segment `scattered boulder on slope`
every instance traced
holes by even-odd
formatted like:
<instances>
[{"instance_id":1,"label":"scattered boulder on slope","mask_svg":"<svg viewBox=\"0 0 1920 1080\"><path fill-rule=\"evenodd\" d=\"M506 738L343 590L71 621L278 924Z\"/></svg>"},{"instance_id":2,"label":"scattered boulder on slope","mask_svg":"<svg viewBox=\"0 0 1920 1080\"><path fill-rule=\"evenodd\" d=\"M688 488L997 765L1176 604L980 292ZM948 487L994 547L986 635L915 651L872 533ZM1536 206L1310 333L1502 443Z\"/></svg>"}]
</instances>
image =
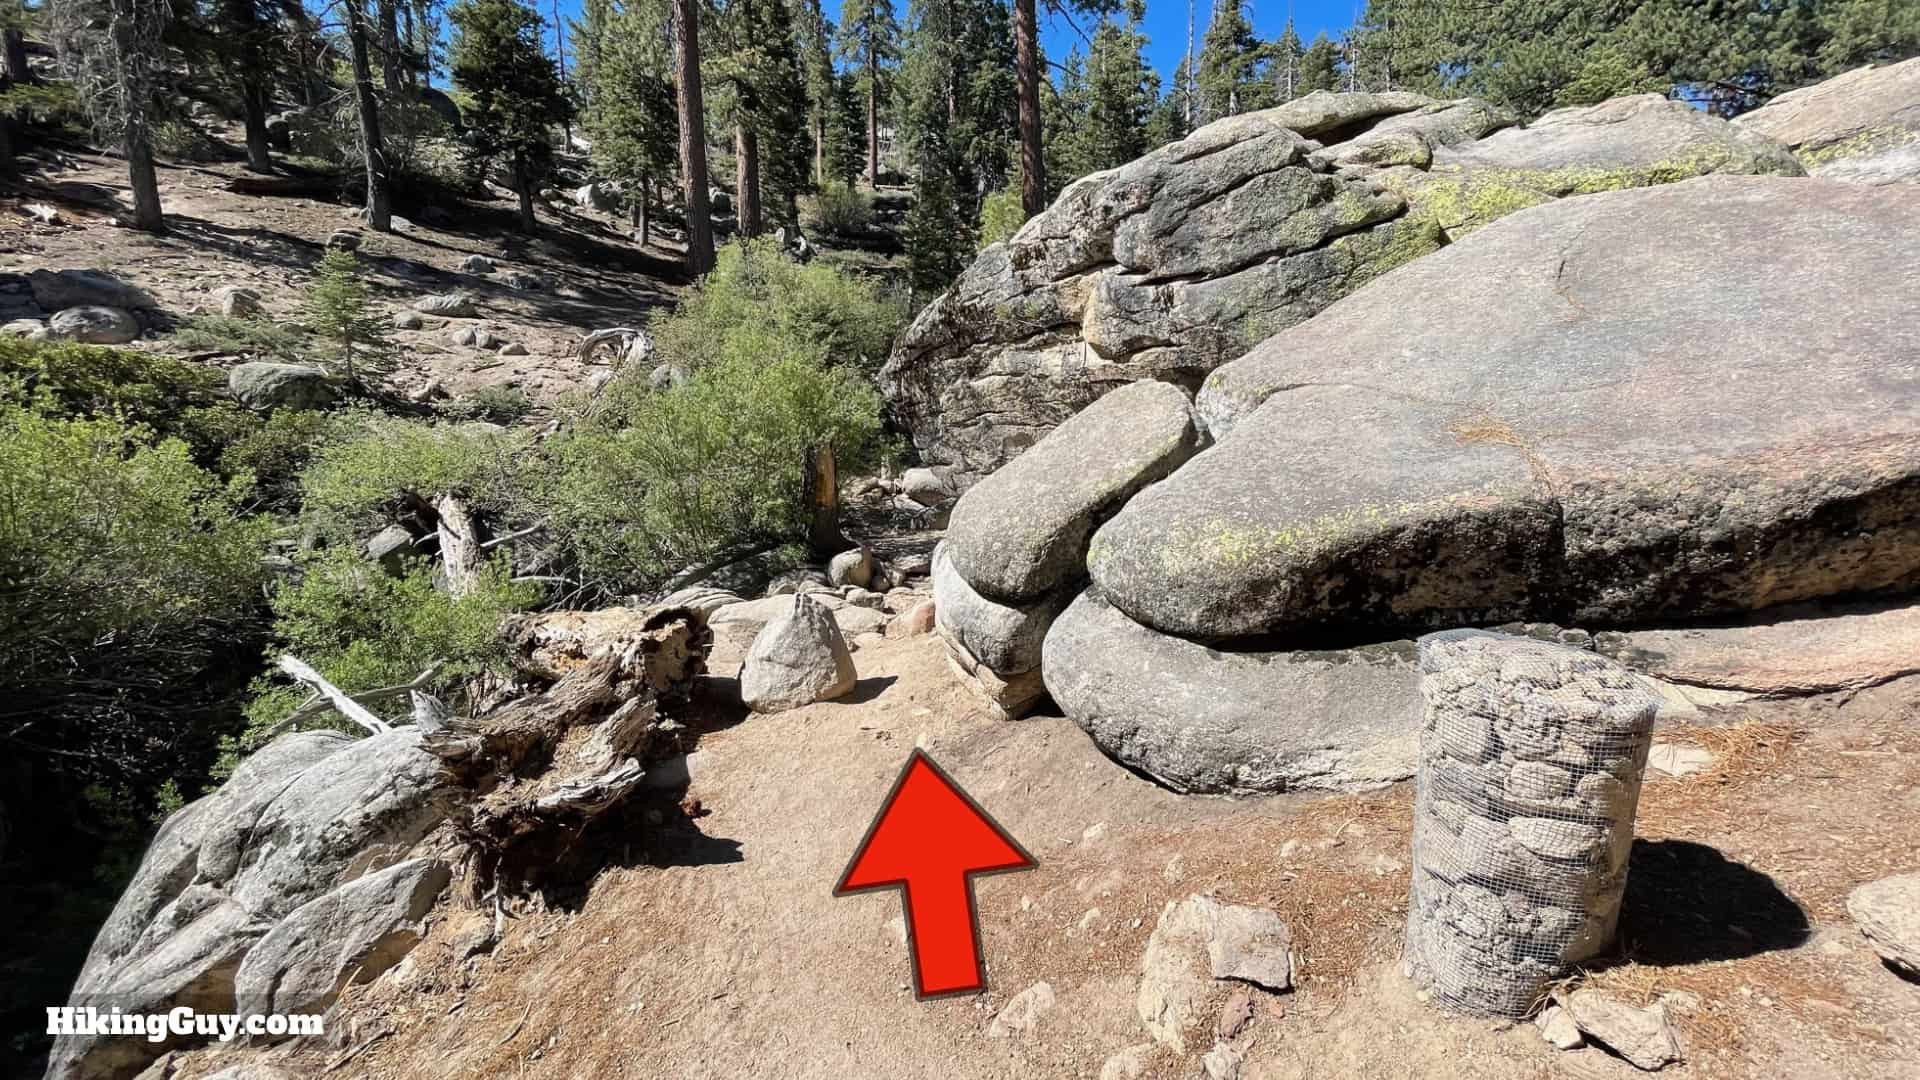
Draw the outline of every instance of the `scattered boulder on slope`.
<instances>
[{"instance_id":1,"label":"scattered boulder on slope","mask_svg":"<svg viewBox=\"0 0 1920 1080\"><path fill-rule=\"evenodd\" d=\"M138 339L141 334L140 325L130 312L122 308L94 305L69 307L56 313L48 320L47 329L50 337L90 344L109 345L125 344Z\"/></svg>"},{"instance_id":2,"label":"scattered boulder on slope","mask_svg":"<svg viewBox=\"0 0 1920 1080\"><path fill-rule=\"evenodd\" d=\"M253 947L305 904L398 861L446 815L448 790L438 760L421 749L421 730L398 728L360 740L333 731L284 735L242 762L225 786L169 816L96 939L72 993L71 1004L154 1014L182 1005L206 1012L232 1011L237 973ZM57 1038L48 1073L49 1080L108 1080L130 1074L165 1051L169 1044L126 1038L79 1036Z\"/></svg>"},{"instance_id":3,"label":"scattered boulder on slope","mask_svg":"<svg viewBox=\"0 0 1920 1080\"><path fill-rule=\"evenodd\" d=\"M1893 64L1860 68L1784 94L1733 121L1738 127L1775 139L1789 147L1813 176L1868 184L1920 182L1920 57Z\"/></svg>"},{"instance_id":4,"label":"scattered boulder on slope","mask_svg":"<svg viewBox=\"0 0 1920 1080\"><path fill-rule=\"evenodd\" d=\"M742 700L756 712L777 712L845 695L855 686L856 674L848 647L830 612L808 594L800 593L786 600L786 609L767 623L755 638L739 675Z\"/></svg>"},{"instance_id":5,"label":"scattered boulder on slope","mask_svg":"<svg viewBox=\"0 0 1920 1080\"><path fill-rule=\"evenodd\" d=\"M1880 956L1889 964L1915 977L1920 977L1920 871L1886 878L1855 888L1845 903L1849 914Z\"/></svg>"},{"instance_id":6,"label":"scattered boulder on slope","mask_svg":"<svg viewBox=\"0 0 1920 1080\"><path fill-rule=\"evenodd\" d=\"M1136 621L1165 632L1210 640L1326 626L1423 628L1519 619L1612 624L1750 610L1832 595L1908 591L1920 584L1920 314L1889 281L1905 280L1920 253L1920 190L1762 177L1708 177L1680 184L1569 200L1516 214L1383 280L1212 374L1197 405L1217 444L1130 501L1091 541L1087 566L1103 597Z\"/></svg>"},{"instance_id":7,"label":"scattered boulder on slope","mask_svg":"<svg viewBox=\"0 0 1920 1080\"><path fill-rule=\"evenodd\" d=\"M1170 473L1198 449L1198 440L1187 391L1170 384L1143 380L1105 395L963 495L952 510L945 549L954 569L979 593L1010 603L1038 597L1084 575L1084 546L1095 525L1140 489Z\"/></svg>"},{"instance_id":8,"label":"scattered boulder on slope","mask_svg":"<svg viewBox=\"0 0 1920 1080\"><path fill-rule=\"evenodd\" d=\"M442 862L421 857L351 881L295 909L249 951L235 975L236 1011L245 1014L308 1014L325 1012L348 982L367 983L397 963L421 940L422 920L449 881L449 868Z\"/></svg>"},{"instance_id":9,"label":"scattered boulder on slope","mask_svg":"<svg viewBox=\"0 0 1920 1080\"><path fill-rule=\"evenodd\" d=\"M339 388L325 370L310 365L255 361L237 365L228 371L228 390L233 397L248 408L263 411L281 407L297 409L318 409L331 404L339 395Z\"/></svg>"},{"instance_id":10,"label":"scattered boulder on slope","mask_svg":"<svg viewBox=\"0 0 1920 1080\"><path fill-rule=\"evenodd\" d=\"M46 270L37 268L27 275L34 302L43 310L53 312L73 307L96 306L135 310L155 308L155 303L143 290L108 272L88 269Z\"/></svg>"},{"instance_id":11,"label":"scattered boulder on slope","mask_svg":"<svg viewBox=\"0 0 1920 1080\"><path fill-rule=\"evenodd\" d=\"M1126 382L1154 379L1190 385L1261 340L1301 322L1362 285L1507 213L1567 196L1673 182L1710 173L1803 174L1790 152L1770 139L1652 94L1550 113L1522 129L1504 109L1472 99L1442 102L1407 93L1315 94L1282 106L1223 119L1123 166L1078 180L1004 244L990 246L902 335L880 376L882 389L926 461L954 468L962 487L1003 464L1100 395Z\"/></svg>"}]
</instances>

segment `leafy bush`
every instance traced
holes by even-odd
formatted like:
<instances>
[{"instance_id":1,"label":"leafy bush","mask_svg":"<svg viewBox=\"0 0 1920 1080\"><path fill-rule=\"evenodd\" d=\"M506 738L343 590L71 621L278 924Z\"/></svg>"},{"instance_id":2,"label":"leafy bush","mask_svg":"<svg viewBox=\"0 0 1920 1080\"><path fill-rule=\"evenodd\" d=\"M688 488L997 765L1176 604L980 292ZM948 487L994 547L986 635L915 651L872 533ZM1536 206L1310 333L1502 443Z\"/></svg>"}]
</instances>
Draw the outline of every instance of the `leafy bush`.
<instances>
[{"instance_id":1,"label":"leafy bush","mask_svg":"<svg viewBox=\"0 0 1920 1080\"><path fill-rule=\"evenodd\" d=\"M225 444L257 425L257 419L224 397L225 380L221 371L135 351L63 342L39 342L0 336L0 404L23 405L45 415L63 417L115 417L147 427L157 436L179 438L188 445L196 462L210 465Z\"/></svg>"},{"instance_id":2,"label":"leafy bush","mask_svg":"<svg viewBox=\"0 0 1920 1080\"><path fill-rule=\"evenodd\" d=\"M800 350L778 348L775 334L766 353L730 355L695 373L685 385L665 392L647 391L644 373L627 373L610 386L599 411L553 442L554 464L548 499L551 518L566 536L586 578L612 594L649 592L686 566L747 546L773 545L801 536L807 514L802 497L806 453L815 445L830 444L842 469L859 468L880 443L879 400L871 385L851 371L827 366Z\"/></svg>"},{"instance_id":3,"label":"leafy bush","mask_svg":"<svg viewBox=\"0 0 1920 1080\"><path fill-rule=\"evenodd\" d=\"M154 149L158 156L173 160L205 163L221 161L231 155L228 148L200 126L185 118L172 117L160 119L154 126L152 134Z\"/></svg>"},{"instance_id":4,"label":"leafy bush","mask_svg":"<svg viewBox=\"0 0 1920 1080\"><path fill-rule=\"evenodd\" d=\"M1025 222L1026 216L1018 188L1008 186L990 193L982 202L979 247L982 251L991 244L1008 241Z\"/></svg>"},{"instance_id":5,"label":"leafy bush","mask_svg":"<svg viewBox=\"0 0 1920 1080\"><path fill-rule=\"evenodd\" d=\"M330 412L311 410L279 409L257 423L254 428L230 440L218 457L219 472L230 477L251 480L267 508L291 511L297 504L300 495L296 480L321 449L351 437L352 432L372 422L367 414L346 411Z\"/></svg>"},{"instance_id":6,"label":"leafy bush","mask_svg":"<svg viewBox=\"0 0 1920 1080\"><path fill-rule=\"evenodd\" d=\"M874 284L817 261L803 266L785 257L770 238L732 242L718 251L715 268L674 312L652 324L661 357L694 371L726 361L796 356L871 372L883 361L906 315L903 305L882 296Z\"/></svg>"},{"instance_id":7,"label":"leafy bush","mask_svg":"<svg viewBox=\"0 0 1920 1080\"><path fill-rule=\"evenodd\" d=\"M448 411L465 418L505 425L513 424L527 416L533 410L533 403L521 389L514 386L496 385L481 388L453 403Z\"/></svg>"},{"instance_id":8,"label":"leafy bush","mask_svg":"<svg viewBox=\"0 0 1920 1080\"><path fill-rule=\"evenodd\" d=\"M402 576L391 576L344 546L324 551L308 564L298 583L281 590L273 597L274 651L296 654L341 688L355 692L409 681L430 665L441 662L434 689L443 691L484 672L504 670L506 655L498 624L506 614L530 608L541 600L543 589L536 583L514 583L504 557L486 565L473 589L457 598L435 588L433 568L423 562L413 563ZM248 733L256 735L281 722L309 693L268 676L255 682L256 697L247 709Z\"/></svg>"},{"instance_id":9,"label":"leafy bush","mask_svg":"<svg viewBox=\"0 0 1920 1080\"><path fill-rule=\"evenodd\" d=\"M201 352L221 352L238 353L257 358L289 362L303 361L311 345L310 334L298 326L256 317L231 317L215 314L192 316L183 322L175 333L172 341L181 348Z\"/></svg>"},{"instance_id":10,"label":"leafy bush","mask_svg":"<svg viewBox=\"0 0 1920 1080\"><path fill-rule=\"evenodd\" d=\"M874 212L872 196L850 185L830 181L824 185L818 194L807 199L804 206L810 226L829 234L842 237L857 237L872 228Z\"/></svg>"},{"instance_id":11,"label":"leafy bush","mask_svg":"<svg viewBox=\"0 0 1920 1080\"><path fill-rule=\"evenodd\" d=\"M0 691L10 719L0 741L17 741L73 786L106 782L118 790L151 786L167 775L199 776L226 708L236 704L224 673L235 647L245 651L255 631L266 521L238 518L221 481L192 462L186 444L117 419L48 416L13 402L0 402Z\"/></svg>"},{"instance_id":12,"label":"leafy bush","mask_svg":"<svg viewBox=\"0 0 1920 1080\"><path fill-rule=\"evenodd\" d=\"M306 514L323 538L345 541L385 525L394 510L411 499L430 501L445 494L465 498L471 511L503 521L519 521L535 508L533 495L539 463L534 454L531 434L481 423L438 423L369 416L354 436L319 447L303 475Z\"/></svg>"}]
</instances>

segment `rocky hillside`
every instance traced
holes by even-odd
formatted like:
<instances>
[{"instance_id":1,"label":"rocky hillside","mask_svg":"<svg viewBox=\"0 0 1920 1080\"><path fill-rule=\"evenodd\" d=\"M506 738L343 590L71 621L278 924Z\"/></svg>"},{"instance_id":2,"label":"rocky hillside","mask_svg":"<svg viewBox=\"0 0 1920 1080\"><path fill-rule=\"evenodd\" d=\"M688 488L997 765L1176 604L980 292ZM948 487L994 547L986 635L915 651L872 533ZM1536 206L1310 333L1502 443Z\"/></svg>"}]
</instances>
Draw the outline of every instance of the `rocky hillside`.
<instances>
[{"instance_id":1,"label":"rocky hillside","mask_svg":"<svg viewBox=\"0 0 1920 1080\"><path fill-rule=\"evenodd\" d=\"M929 467L841 484L845 497L910 515L911 531L749 587L723 574L645 604L514 616L499 629L513 672L452 711L402 685L356 695L289 667L358 736L282 734L168 822L96 941L73 1003L325 1012L324 1038L60 1040L48 1075L57 1080L437 1076L1418 1077L1911 1077L1920 1060L1920 606L1920 318L1907 287L1920 260L1920 184L1815 176L1811 147L1648 95L1550 114L1522 128L1488 104L1393 94L1321 95L1222 122L1068 190L917 316L879 378ZM834 888L910 752L930 754L1039 864L972 882L987 989L976 996L917 1001L908 956L918 936L895 896L835 896ZM1480 970L1535 972L1490 1018L1449 1011L1401 945L1421 918ZM1599 889L1560 907L1538 894L1593 867ZM1633 714L1632 746L1591 740L1608 712ZM1472 663L1435 662L1471 626ZM1536 947L1578 917L1578 948ZM1436 761L1458 790L1429 801Z\"/></svg>"}]
</instances>

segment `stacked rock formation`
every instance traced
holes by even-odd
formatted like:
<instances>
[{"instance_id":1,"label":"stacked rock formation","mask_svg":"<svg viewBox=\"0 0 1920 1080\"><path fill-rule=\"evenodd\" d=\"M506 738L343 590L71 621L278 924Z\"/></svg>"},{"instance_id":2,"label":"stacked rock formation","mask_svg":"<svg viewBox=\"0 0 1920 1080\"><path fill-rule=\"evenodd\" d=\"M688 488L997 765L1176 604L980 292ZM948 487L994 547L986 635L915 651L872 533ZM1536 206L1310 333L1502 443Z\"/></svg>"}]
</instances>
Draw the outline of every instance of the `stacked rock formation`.
<instances>
[{"instance_id":1,"label":"stacked rock formation","mask_svg":"<svg viewBox=\"0 0 1920 1080\"><path fill-rule=\"evenodd\" d=\"M1690 182L1562 200L1516 213L1390 275L1214 372L1193 406L1206 430L1162 458L1127 404L1179 390L1143 382L1110 394L962 497L936 574L941 622L959 665L1010 715L1044 690L1114 758L1181 791L1233 793L1375 786L1412 775L1419 708L1412 636L1451 627L1519 622L1648 636L1653 654L1614 641L1609 650L1655 672L1688 670L1652 628L1839 597L1900 596L1920 587L1920 314L1885 287L1920 259L1920 190L1785 177L1705 177ZM1699 283L1751 279L1758 268L1765 290L1715 290ZM1131 462L1124 482L1092 483L1110 464ZM1708 682L1732 690L1770 688L1721 673Z\"/></svg>"},{"instance_id":2,"label":"stacked rock formation","mask_svg":"<svg viewBox=\"0 0 1920 1080\"><path fill-rule=\"evenodd\" d=\"M1604 949L1614 935L1626 882L1634 815L1659 700L1625 667L1583 650L1494 633L1460 629L1423 637L1419 644L1425 712L1420 734L1406 949L1407 971L1443 1005L1469 1013L1520 1017L1532 1010L1547 983Z\"/></svg>"},{"instance_id":3,"label":"stacked rock formation","mask_svg":"<svg viewBox=\"0 0 1920 1080\"><path fill-rule=\"evenodd\" d=\"M1039 670L1043 642L1050 625L1083 584L1086 543L1097 524L1142 487L1169 474L1199 448L1188 392L1164 382L1140 382L1106 396L961 498L952 511L947 539L936 551L933 566L936 626L956 667L995 715L1008 718L1020 716L1045 693Z\"/></svg>"},{"instance_id":4,"label":"stacked rock formation","mask_svg":"<svg viewBox=\"0 0 1920 1080\"><path fill-rule=\"evenodd\" d=\"M1521 129L1505 110L1473 99L1439 101L1403 92L1338 94L1320 92L1272 109L1222 119L1124 166L1078 180L1007 242L991 246L902 335L879 378L895 415L909 428L924 460L945 468L964 485L1002 465L1105 392L1131 381L1160 380L1191 386L1259 341L1307 319L1368 282L1505 214L1569 196L1670 182L1710 173L1802 175L1785 146L1654 94L1552 113Z\"/></svg>"}]
</instances>

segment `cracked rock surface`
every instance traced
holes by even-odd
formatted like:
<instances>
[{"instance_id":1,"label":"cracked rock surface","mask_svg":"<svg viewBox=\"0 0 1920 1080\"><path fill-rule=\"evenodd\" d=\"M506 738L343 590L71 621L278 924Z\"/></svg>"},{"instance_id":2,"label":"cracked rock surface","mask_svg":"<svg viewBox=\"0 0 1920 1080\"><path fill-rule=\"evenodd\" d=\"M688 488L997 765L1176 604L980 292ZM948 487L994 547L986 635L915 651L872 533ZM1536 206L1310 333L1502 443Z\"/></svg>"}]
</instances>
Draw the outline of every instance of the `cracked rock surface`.
<instances>
[{"instance_id":1,"label":"cracked rock surface","mask_svg":"<svg viewBox=\"0 0 1920 1080\"><path fill-rule=\"evenodd\" d=\"M1909 279L1920 245L1920 191L1902 184L1876 188L1809 179L1711 176L1679 184L1573 199L1515 214L1406 267L1214 372L1197 401L1216 444L1130 502L1093 536L1087 566L1100 594L1140 624L1207 640L1331 626L1423 628L1522 619L1604 624L1747 611L1837 594L1898 593L1920 584L1920 312L1887 282ZM1747 277L1766 266L1766 288L1722 291L1701 284Z\"/></svg>"}]
</instances>

